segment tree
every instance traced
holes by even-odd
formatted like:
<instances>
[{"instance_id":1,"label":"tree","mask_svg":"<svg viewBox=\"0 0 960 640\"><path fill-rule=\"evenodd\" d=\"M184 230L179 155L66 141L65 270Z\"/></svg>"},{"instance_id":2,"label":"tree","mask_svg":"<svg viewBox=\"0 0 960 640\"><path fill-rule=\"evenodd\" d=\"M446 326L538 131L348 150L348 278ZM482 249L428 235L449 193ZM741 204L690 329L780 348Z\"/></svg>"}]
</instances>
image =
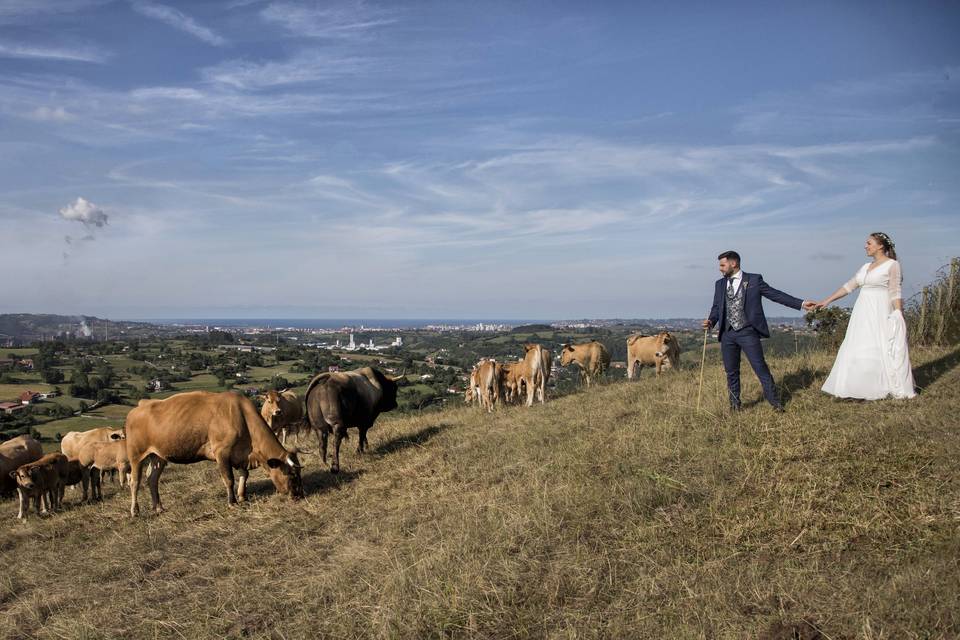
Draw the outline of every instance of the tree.
<instances>
[{"instance_id":1,"label":"tree","mask_svg":"<svg viewBox=\"0 0 960 640\"><path fill-rule=\"evenodd\" d=\"M50 384L57 384L64 381L65 377L61 369L52 367L41 370L41 375L44 382Z\"/></svg>"}]
</instances>

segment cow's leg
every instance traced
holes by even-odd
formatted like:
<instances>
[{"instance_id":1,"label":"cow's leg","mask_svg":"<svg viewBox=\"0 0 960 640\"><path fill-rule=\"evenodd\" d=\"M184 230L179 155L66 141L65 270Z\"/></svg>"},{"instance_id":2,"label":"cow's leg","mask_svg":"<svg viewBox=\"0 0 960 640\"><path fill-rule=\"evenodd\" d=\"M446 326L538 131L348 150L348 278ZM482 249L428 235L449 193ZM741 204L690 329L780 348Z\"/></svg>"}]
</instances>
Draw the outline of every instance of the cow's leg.
<instances>
[{"instance_id":1,"label":"cow's leg","mask_svg":"<svg viewBox=\"0 0 960 640\"><path fill-rule=\"evenodd\" d=\"M221 450L216 455L216 461L221 478L227 490L228 505L233 505L237 502L234 490L234 478L233 469L229 457L229 452L225 450Z\"/></svg>"},{"instance_id":2,"label":"cow's leg","mask_svg":"<svg viewBox=\"0 0 960 640\"><path fill-rule=\"evenodd\" d=\"M357 453L361 454L365 452L367 443L366 434L368 430L364 428L360 428L359 431Z\"/></svg>"},{"instance_id":3,"label":"cow's leg","mask_svg":"<svg viewBox=\"0 0 960 640\"><path fill-rule=\"evenodd\" d=\"M330 433L330 426L324 422L321 427L318 433L318 437L323 464L327 464L327 458L328 440Z\"/></svg>"},{"instance_id":4,"label":"cow's leg","mask_svg":"<svg viewBox=\"0 0 960 640\"><path fill-rule=\"evenodd\" d=\"M83 467L81 470L82 498L82 502L86 503L89 499L90 471L90 467Z\"/></svg>"},{"instance_id":5,"label":"cow's leg","mask_svg":"<svg viewBox=\"0 0 960 640\"><path fill-rule=\"evenodd\" d=\"M131 500L130 513L131 517L135 517L139 514L138 493L140 487L142 476L144 461L143 460L131 464L130 492L131 496Z\"/></svg>"},{"instance_id":6,"label":"cow's leg","mask_svg":"<svg viewBox=\"0 0 960 640\"><path fill-rule=\"evenodd\" d=\"M91 501L102 500L102 479L100 470L95 467L91 467L90 472L91 494Z\"/></svg>"},{"instance_id":7,"label":"cow's leg","mask_svg":"<svg viewBox=\"0 0 960 640\"><path fill-rule=\"evenodd\" d=\"M237 490L237 500L240 504L246 501L246 485L248 478L249 472L246 467L242 467L237 470L238 477L239 475Z\"/></svg>"},{"instance_id":8,"label":"cow's leg","mask_svg":"<svg viewBox=\"0 0 960 640\"><path fill-rule=\"evenodd\" d=\"M287 434L287 427L283 427L281 430L281 443L284 447Z\"/></svg>"},{"instance_id":9,"label":"cow's leg","mask_svg":"<svg viewBox=\"0 0 960 640\"><path fill-rule=\"evenodd\" d=\"M29 508L29 495L20 487L17 488L19 503L19 508L17 518L20 519L26 519Z\"/></svg>"},{"instance_id":10,"label":"cow's leg","mask_svg":"<svg viewBox=\"0 0 960 640\"><path fill-rule=\"evenodd\" d=\"M338 424L334 426L334 451L333 458L331 462L331 473L338 473L340 469L339 460L339 454L342 440L347 438L346 427Z\"/></svg>"},{"instance_id":11,"label":"cow's leg","mask_svg":"<svg viewBox=\"0 0 960 640\"><path fill-rule=\"evenodd\" d=\"M151 457L151 473L148 479L148 484L151 494L153 512L159 514L164 512L164 508L161 501L159 493L159 483L160 477L166 465L166 461L155 456Z\"/></svg>"},{"instance_id":12,"label":"cow's leg","mask_svg":"<svg viewBox=\"0 0 960 640\"><path fill-rule=\"evenodd\" d=\"M34 507L36 512L38 516L42 514L43 499L42 495L44 491L40 490L35 490L33 496Z\"/></svg>"}]
</instances>

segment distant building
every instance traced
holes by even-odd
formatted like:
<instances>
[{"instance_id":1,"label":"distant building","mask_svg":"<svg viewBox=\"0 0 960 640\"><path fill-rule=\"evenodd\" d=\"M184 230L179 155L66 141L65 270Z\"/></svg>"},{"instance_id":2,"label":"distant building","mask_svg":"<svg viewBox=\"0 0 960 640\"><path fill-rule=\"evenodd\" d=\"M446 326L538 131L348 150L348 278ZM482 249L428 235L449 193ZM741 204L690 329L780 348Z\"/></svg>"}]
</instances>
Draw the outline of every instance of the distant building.
<instances>
[{"instance_id":1,"label":"distant building","mask_svg":"<svg viewBox=\"0 0 960 640\"><path fill-rule=\"evenodd\" d=\"M33 359L21 359L17 364L24 369L29 370L34 370L34 363Z\"/></svg>"},{"instance_id":2,"label":"distant building","mask_svg":"<svg viewBox=\"0 0 960 640\"><path fill-rule=\"evenodd\" d=\"M40 393L28 390L20 393L20 398L21 404L26 405L36 402L40 399Z\"/></svg>"},{"instance_id":3,"label":"distant building","mask_svg":"<svg viewBox=\"0 0 960 640\"><path fill-rule=\"evenodd\" d=\"M338 372L341 370L340 369L339 365L331 365L329 366L328 367L328 372Z\"/></svg>"},{"instance_id":4,"label":"distant building","mask_svg":"<svg viewBox=\"0 0 960 640\"><path fill-rule=\"evenodd\" d=\"M12 414L19 411L26 409L26 406L21 403L17 402L2 402L0 405L0 410L7 414Z\"/></svg>"},{"instance_id":5,"label":"distant building","mask_svg":"<svg viewBox=\"0 0 960 640\"><path fill-rule=\"evenodd\" d=\"M39 395L41 399L47 399L57 397L60 395L57 391L53 390L45 393L40 393Z\"/></svg>"}]
</instances>

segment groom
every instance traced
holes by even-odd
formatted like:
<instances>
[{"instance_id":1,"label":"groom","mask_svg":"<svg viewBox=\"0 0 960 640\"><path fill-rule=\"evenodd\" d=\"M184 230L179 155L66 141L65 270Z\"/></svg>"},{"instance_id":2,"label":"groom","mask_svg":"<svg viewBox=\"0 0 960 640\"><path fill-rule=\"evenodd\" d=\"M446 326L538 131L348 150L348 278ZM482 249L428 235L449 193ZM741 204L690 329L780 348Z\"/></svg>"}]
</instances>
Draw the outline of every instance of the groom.
<instances>
[{"instance_id":1,"label":"groom","mask_svg":"<svg viewBox=\"0 0 960 640\"><path fill-rule=\"evenodd\" d=\"M716 282L713 305L708 319L703 321L703 327L708 330L719 323L719 336L723 362L727 377L731 407L735 412L741 409L740 390L740 373L741 351L745 352L748 360L762 386L765 399L780 413L784 410L778 398L774 381L764 357L760 338L770 338L769 330L762 306L762 297L795 309L813 310L817 303L795 298L768 285L760 274L746 273L740 270L740 255L734 251L726 251L718 256L720 273L725 276Z\"/></svg>"}]
</instances>

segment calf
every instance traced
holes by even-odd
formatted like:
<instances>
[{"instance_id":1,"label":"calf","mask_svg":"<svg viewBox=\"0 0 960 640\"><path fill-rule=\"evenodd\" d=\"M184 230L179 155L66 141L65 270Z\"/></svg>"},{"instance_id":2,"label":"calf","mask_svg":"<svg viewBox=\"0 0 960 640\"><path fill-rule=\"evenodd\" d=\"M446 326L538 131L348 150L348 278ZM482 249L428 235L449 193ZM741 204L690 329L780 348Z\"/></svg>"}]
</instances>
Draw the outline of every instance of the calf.
<instances>
[{"instance_id":1,"label":"calf","mask_svg":"<svg viewBox=\"0 0 960 640\"><path fill-rule=\"evenodd\" d=\"M37 514L45 513L59 507L59 497L61 493L61 472L66 472L67 458L60 453L50 453L35 461L21 466L10 474L16 483L19 497L19 506L18 519L26 519L31 499L33 500Z\"/></svg>"},{"instance_id":2,"label":"calf","mask_svg":"<svg viewBox=\"0 0 960 640\"><path fill-rule=\"evenodd\" d=\"M131 470L127 455L125 441L117 441L97 443L93 448L91 466L99 472L91 475L93 494L94 499L102 499L102 478L104 474L116 474L121 488L125 486Z\"/></svg>"}]
</instances>

